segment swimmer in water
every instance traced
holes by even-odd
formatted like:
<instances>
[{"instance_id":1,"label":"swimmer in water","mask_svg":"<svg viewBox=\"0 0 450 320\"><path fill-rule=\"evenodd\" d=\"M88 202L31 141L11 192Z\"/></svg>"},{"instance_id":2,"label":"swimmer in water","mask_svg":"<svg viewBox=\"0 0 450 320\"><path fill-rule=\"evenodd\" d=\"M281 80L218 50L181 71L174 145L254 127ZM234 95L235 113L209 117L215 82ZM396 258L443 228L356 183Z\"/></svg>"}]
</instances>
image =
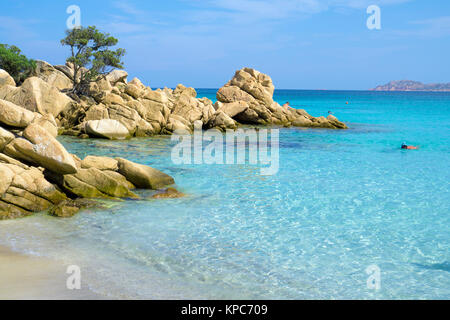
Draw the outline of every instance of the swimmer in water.
<instances>
[{"instance_id":1,"label":"swimmer in water","mask_svg":"<svg viewBox=\"0 0 450 320\"><path fill-rule=\"evenodd\" d=\"M419 148L415 146L409 146L405 144L407 143L402 143L401 149L410 150L416 150Z\"/></svg>"}]
</instances>

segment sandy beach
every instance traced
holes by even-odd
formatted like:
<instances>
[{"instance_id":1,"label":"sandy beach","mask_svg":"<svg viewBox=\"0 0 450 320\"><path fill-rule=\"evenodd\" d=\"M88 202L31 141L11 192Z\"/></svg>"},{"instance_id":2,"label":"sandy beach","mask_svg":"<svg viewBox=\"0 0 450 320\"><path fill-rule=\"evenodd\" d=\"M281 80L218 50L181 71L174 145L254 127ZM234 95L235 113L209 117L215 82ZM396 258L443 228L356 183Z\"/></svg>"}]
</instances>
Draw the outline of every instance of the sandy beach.
<instances>
[{"instance_id":1,"label":"sandy beach","mask_svg":"<svg viewBox=\"0 0 450 320\"><path fill-rule=\"evenodd\" d=\"M87 287L82 285L81 290L68 290L66 287L66 279L70 275L66 274L66 267L60 262L44 258L28 256L11 251L10 248L0 247L0 300L84 300L101 299L104 298L90 291Z\"/></svg>"}]
</instances>

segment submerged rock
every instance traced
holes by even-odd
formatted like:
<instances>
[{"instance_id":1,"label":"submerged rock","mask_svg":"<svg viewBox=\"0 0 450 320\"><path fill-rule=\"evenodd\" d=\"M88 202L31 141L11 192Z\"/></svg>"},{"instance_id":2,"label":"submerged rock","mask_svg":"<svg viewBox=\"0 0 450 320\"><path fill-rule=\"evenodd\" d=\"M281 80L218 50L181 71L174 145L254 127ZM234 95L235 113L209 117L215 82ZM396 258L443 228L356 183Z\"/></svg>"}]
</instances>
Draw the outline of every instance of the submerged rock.
<instances>
[{"instance_id":1,"label":"submerged rock","mask_svg":"<svg viewBox=\"0 0 450 320\"><path fill-rule=\"evenodd\" d=\"M61 218L68 218L72 217L76 214L82 210L91 209L91 208L100 209L105 208L97 201L89 199L77 199L73 200L69 200L65 200L54 206L49 210L49 215Z\"/></svg>"},{"instance_id":2,"label":"submerged rock","mask_svg":"<svg viewBox=\"0 0 450 320\"><path fill-rule=\"evenodd\" d=\"M160 191L152 196L153 199L167 199L172 198L170 199L177 198L181 198L185 196L186 195L173 188L168 188Z\"/></svg>"}]
</instances>

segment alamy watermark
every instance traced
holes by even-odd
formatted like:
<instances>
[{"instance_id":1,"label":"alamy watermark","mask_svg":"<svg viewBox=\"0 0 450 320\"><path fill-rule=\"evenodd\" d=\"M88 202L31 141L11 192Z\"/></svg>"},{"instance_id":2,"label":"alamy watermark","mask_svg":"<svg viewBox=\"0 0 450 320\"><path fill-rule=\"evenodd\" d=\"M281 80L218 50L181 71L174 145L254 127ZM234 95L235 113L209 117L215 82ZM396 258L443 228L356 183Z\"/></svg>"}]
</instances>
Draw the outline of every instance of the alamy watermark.
<instances>
[{"instance_id":1,"label":"alamy watermark","mask_svg":"<svg viewBox=\"0 0 450 320\"><path fill-rule=\"evenodd\" d=\"M81 270L79 266L75 265L71 265L67 267L66 273L70 275L67 279L66 282L66 288L69 290L80 290L81 288Z\"/></svg>"},{"instance_id":2,"label":"alamy watermark","mask_svg":"<svg viewBox=\"0 0 450 320\"><path fill-rule=\"evenodd\" d=\"M75 5L71 5L67 7L66 12L66 13L70 15L67 19L66 21L66 25L69 30L78 29L76 28L81 28L81 10L79 6Z\"/></svg>"},{"instance_id":3,"label":"alamy watermark","mask_svg":"<svg viewBox=\"0 0 450 320\"><path fill-rule=\"evenodd\" d=\"M381 10L379 6L375 5L370 5L367 9L367 14L371 14L370 15L367 20L366 24L368 29L371 30L380 30L381 28Z\"/></svg>"},{"instance_id":4,"label":"alamy watermark","mask_svg":"<svg viewBox=\"0 0 450 320\"><path fill-rule=\"evenodd\" d=\"M376 265L371 265L366 268L366 272L369 276L367 279L366 284L367 282L367 288L371 290L380 290L381 288L381 269Z\"/></svg>"},{"instance_id":5,"label":"alamy watermark","mask_svg":"<svg viewBox=\"0 0 450 320\"><path fill-rule=\"evenodd\" d=\"M204 131L200 128L196 127L193 134L185 131L176 130L171 137L172 141L178 142L176 146L172 149L171 158L173 163L178 165L183 164L228 164L226 165L240 164L263 165L260 170L261 175L273 175L277 173L279 169L279 129L248 129L228 130L224 133L214 129Z\"/></svg>"}]
</instances>

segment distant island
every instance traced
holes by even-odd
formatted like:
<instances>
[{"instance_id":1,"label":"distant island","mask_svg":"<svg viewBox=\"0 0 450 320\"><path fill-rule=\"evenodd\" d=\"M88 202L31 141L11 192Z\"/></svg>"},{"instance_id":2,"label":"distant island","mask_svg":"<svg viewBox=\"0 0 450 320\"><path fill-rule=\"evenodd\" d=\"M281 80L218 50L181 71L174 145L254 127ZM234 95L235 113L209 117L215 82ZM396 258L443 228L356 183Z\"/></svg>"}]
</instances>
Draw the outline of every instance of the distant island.
<instances>
[{"instance_id":1,"label":"distant island","mask_svg":"<svg viewBox=\"0 0 450 320\"><path fill-rule=\"evenodd\" d=\"M450 83L441 83L425 84L417 81L407 80L400 80L398 81L392 81L384 85L377 86L377 87L370 90L375 91L450 91Z\"/></svg>"}]
</instances>

